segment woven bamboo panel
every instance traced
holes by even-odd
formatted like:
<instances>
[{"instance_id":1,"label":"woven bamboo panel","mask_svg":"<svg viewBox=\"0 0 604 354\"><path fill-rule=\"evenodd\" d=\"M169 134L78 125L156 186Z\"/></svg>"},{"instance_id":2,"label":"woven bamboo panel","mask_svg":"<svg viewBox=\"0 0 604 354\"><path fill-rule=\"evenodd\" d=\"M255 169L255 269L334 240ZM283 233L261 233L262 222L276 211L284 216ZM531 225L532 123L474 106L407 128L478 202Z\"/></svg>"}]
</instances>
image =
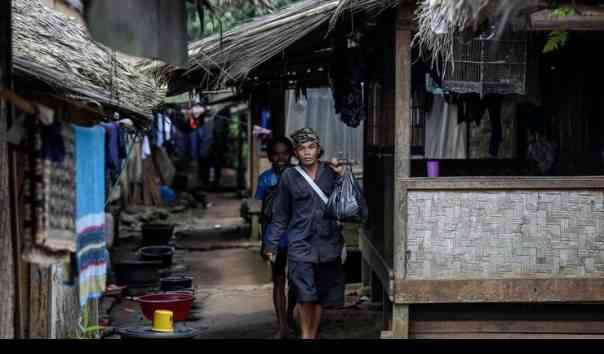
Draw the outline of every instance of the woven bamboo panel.
<instances>
[{"instance_id":1,"label":"woven bamboo panel","mask_svg":"<svg viewBox=\"0 0 604 354\"><path fill-rule=\"evenodd\" d=\"M513 192L410 192L408 207L408 237L407 246L409 253L407 264L408 279L457 279L512 278L579 277L604 277L604 191L563 191L559 192L517 191Z\"/></svg>"}]
</instances>

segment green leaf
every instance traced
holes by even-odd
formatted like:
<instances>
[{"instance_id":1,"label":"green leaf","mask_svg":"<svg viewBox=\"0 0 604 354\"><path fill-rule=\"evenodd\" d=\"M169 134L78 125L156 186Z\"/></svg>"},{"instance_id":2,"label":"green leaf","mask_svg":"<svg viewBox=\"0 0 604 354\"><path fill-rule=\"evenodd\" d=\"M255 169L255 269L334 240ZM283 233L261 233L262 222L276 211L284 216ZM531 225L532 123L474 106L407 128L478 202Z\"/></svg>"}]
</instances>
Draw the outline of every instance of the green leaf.
<instances>
[{"instance_id":1,"label":"green leaf","mask_svg":"<svg viewBox=\"0 0 604 354\"><path fill-rule=\"evenodd\" d=\"M552 17L565 17L572 16L576 14L576 11L572 8L565 7L561 7L556 9L552 11Z\"/></svg>"},{"instance_id":2,"label":"green leaf","mask_svg":"<svg viewBox=\"0 0 604 354\"><path fill-rule=\"evenodd\" d=\"M554 31L549 34L548 39L543 49L543 53L549 53L559 49L565 46L568 41L568 32L560 31Z\"/></svg>"}]
</instances>

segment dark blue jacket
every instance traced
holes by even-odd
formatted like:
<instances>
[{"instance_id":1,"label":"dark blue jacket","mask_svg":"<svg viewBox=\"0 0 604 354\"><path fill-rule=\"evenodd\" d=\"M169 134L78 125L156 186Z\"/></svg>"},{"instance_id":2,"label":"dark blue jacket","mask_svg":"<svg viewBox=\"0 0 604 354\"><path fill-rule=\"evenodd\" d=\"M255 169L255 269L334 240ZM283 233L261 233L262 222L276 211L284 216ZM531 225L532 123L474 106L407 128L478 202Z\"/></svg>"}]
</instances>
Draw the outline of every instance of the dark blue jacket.
<instances>
[{"instance_id":1,"label":"dark blue jacket","mask_svg":"<svg viewBox=\"0 0 604 354\"><path fill-rule=\"evenodd\" d=\"M287 233L289 243L288 248L288 257L292 260L300 262L322 263L333 261L340 256L344 242L340 229L335 220L330 220L324 217L325 204L304 178L293 168L288 168L283 173L279 182L277 194L273 207L273 218L270 228L271 232L266 235L266 249L276 254L281 234ZM320 164L315 182L321 189L328 198L335 187L341 180L332 169L323 163Z\"/></svg>"}]
</instances>

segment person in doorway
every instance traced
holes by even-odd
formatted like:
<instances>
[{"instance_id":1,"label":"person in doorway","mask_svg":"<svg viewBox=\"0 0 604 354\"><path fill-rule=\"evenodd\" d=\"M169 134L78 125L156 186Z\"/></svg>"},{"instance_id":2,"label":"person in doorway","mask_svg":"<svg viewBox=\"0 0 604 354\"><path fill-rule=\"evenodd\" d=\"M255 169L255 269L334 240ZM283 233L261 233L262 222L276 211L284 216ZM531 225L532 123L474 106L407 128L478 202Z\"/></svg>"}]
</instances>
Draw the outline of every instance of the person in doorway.
<instances>
[{"instance_id":1,"label":"person in doorway","mask_svg":"<svg viewBox=\"0 0 604 354\"><path fill-rule=\"evenodd\" d=\"M343 268L344 242L340 227L337 222L326 218L325 213L327 198L342 180L344 169L335 158L329 163L318 161L323 154L319 137L312 129L304 128L292 134L295 154L300 163L298 167L285 170L280 179L273 207L273 217L270 225L271 231L267 236L265 254L274 262L278 253L278 247L281 235L288 234L288 272L290 284L294 289L295 297L299 313L302 339L317 339L322 309L326 307L336 307L344 305L345 282Z\"/></svg>"},{"instance_id":2,"label":"person in doorway","mask_svg":"<svg viewBox=\"0 0 604 354\"><path fill-rule=\"evenodd\" d=\"M271 140L268 145L268 156L271 163L272 167L261 174L258 179L257 188L255 198L262 201L261 223L263 238L263 245L262 249L264 249L266 237L270 230L269 226L272 218L272 205L275 199L279 178L285 169L291 165L291 159L293 155L293 146L290 140L285 137L278 137ZM276 337L282 339L290 336L290 327L293 323L293 311L294 307L293 296L291 287L286 300L285 294L286 280L287 247L288 245L287 234L280 236L280 240L276 253L276 259L272 266L273 294L273 300L279 326L279 331Z\"/></svg>"}]
</instances>

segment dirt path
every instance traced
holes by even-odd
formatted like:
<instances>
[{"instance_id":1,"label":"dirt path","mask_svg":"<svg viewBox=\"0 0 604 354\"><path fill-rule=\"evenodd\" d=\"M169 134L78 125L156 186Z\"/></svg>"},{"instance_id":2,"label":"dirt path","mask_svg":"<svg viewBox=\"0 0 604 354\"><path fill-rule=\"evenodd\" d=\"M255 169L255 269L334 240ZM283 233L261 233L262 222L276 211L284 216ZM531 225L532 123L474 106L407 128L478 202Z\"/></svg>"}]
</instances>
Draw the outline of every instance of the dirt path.
<instances>
[{"instance_id":1,"label":"dirt path","mask_svg":"<svg viewBox=\"0 0 604 354\"><path fill-rule=\"evenodd\" d=\"M194 277L195 303L190 316L191 320L178 324L198 329L200 339L272 339L277 330L272 301L272 287L268 265L259 257L259 246L247 239L239 214L239 201L230 195L216 195L208 194L208 199L212 204L200 220L194 220L191 228L182 230L177 234L174 263L186 265L189 273ZM348 308L341 310L326 311L321 329L323 338L379 338L381 326L381 312L369 310L368 304L356 305L359 299L352 287L347 298ZM137 302L126 300L114 307L110 315L111 325L118 327L150 325L150 321L144 319ZM128 243L123 243L115 253L129 258L136 247L137 239L133 239Z\"/></svg>"}]
</instances>

